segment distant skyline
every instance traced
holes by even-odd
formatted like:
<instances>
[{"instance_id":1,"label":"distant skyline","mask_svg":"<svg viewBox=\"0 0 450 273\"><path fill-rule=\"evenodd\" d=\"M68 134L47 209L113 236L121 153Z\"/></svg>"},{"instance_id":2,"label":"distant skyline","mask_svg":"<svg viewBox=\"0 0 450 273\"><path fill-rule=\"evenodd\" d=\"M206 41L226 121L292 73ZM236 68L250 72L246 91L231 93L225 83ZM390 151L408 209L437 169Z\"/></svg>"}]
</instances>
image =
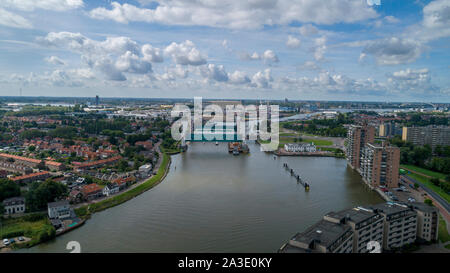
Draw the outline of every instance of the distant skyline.
<instances>
[{"instance_id":1,"label":"distant skyline","mask_svg":"<svg viewBox=\"0 0 450 273\"><path fill-rule=\"evenodd\" d=\"M182 1L178 0L94 1L85 0L1 0L0 5L0 96L27 96L90 97L189 98L264 99L367 101L450 102L450 0L421 1L393 0L381 0L381 5L369 5L367 0L207 0Z\"/></svg>"}]
</instances>

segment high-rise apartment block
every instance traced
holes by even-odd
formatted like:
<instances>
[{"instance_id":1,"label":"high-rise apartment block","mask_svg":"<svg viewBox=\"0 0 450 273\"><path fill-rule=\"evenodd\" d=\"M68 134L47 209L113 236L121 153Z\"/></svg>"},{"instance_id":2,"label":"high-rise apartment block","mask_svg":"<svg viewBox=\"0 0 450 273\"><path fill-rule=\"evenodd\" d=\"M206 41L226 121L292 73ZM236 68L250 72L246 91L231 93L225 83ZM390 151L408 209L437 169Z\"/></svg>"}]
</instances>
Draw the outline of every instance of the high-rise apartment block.
<instances>
[{"instance_id":1,"label":"high-rise apartment block","mask_svg":"<svg viewBox=\"0 0 450 273\"><path fill-rule=\"evenodd\" d=\"M325 215L322 220L310 227L304 232L298 233L279 249L279 253L366 253L372 251L372 247L378 243L380 250L391 251L412 243L417 242L415 240L432 242L437 240L439 223L438 210L434 207L421 203L412 203L406 204L389 202L371 206L363 207L358 207L337 212L331 212Z\"/></svg>"},{"instance_id":2,"label":"high-rise apartment block","mask_svg":"<svg viewBox=\"0 0 450 273\"><path fill-rule=\"evenodd\" d=\"M353 125L348 129L347 142L348 140L347 147L347 156L348 164L354 169L358 170L360 166L360 160L361 152L365 145L365 144L370 143L374 141L375 133L375 129L373 126L365 125L360 126L358 125Z\"/></svg>"},{"instance_id":3,"label":"high-rise apartment block","mask_svg":"<svg viewBox=\"0 0 450 273\"><path fill-rule=\"evenodd\" d=\"M361 153L360 166L359 171L365 183L372 189L381 186L385 186L389 188L398 188L400 155L400 149L397 147L389 146L384 142L381 144L374 144L370 143L366 144Z\"/></svg>"},{"instance_id":4,"label":"high-rise apartment block","mask_svg":"<svg viewBox=\"0 0 450 273\"><path fill-rule=\"evenodd\" d=\"M438 210L436 207L432 206L422 203L413 203L412 206L415 211L416 211L417 215L418 224L417 225L417 236L420 240L425 241L438 241L438 225L439 219Z\"/></svg>"},{"instance_id":5,"label":"high-rise apartment block","mask_svg":"<svg viewBox=\"0 0 450 273\"><path fill-rule=\"evenodd\" d=\"M339 223L334 223L326 220L322 220L309 228L304 232L298 233L293 237L278 251L282 253L351 253L353 250L353 232L350 226Z\"/></svg>"},{"instance_id":6,"label":"high-rise apartment block","mask_svg":"<svg viewBox=\"0 0 450 273\"><path fill-rule=\"evenodd\" d=\"M381 137L392 137L396 135L401 135L402 133L402 128L396 125L395 122L387 122L379 125L379 130L378 135Z\"/></svg>"},{"instance_id":7,"label":"high-rise apartment block","mask_svg":"<svg viewBox=\"0 0 450 273\"><path fill-rule=\"evenodd\" d=\"M429 125L431 126L419 127L403 127L402 136L402 140L410 142L416 145L420 145L422 146L428 144L434 149L437 145L444 146L450 145L450 126L441 126Z\"/></svg>"},{"instance_id":8,"label":"high-rise apartment block","mask_svg":"<svg viewBox=\"0 0 450 273\"><path fill-rule=\"evenodd\" d=\"M381 249L383 240L383 217L379 215L361 207L357 208L349 209L338 212L331 212L324 216L324 220L338 224L343 224L349 226L353 232L353 253L366 253L371 250L367 247L370 241L374 241L378 242Z\"/></svg>"},{"instance_id":9,"label":"high-rise apartment block","mask_svg":"<svg viewBox=\"0 0 450 273\"><path fill-rule=\"evenodd\" d=\"M384 203L370 207L374 213L380 214L384 219L384 225L383 248L386 250L392 250L414 242L416 241L417 227L417 214L410 206L394 203Z\"/></svg>"}]
</instances>

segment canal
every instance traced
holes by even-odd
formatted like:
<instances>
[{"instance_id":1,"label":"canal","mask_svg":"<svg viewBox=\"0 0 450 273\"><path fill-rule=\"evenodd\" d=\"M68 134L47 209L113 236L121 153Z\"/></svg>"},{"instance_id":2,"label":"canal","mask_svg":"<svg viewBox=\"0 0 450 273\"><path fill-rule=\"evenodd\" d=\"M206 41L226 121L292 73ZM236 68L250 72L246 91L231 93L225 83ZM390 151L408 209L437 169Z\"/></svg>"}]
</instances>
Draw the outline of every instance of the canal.
<instances>
[{"instance_id":1,"label":"canal","mask_svg":"<svg viewBox=\"0 0 450 273\"><path fill-rule=\"evenodd\" d=\"M383 202L376 193L371 191L363 184L359 175L347 167L344 159L321 157L285 157L274 159L273 155L261 152L257 144L249 144L251 154L235 156L228 154L226 143L222 143L217 146L212 143L193 143L187 153L173 156L169 174L163 182L154 188L123 204L95 214L81 227L46 243L21 251L26 252L68 252L65 245L70 241L78 241L81 245L81 252L274 252L293 235L319 220L327 212L356 206ZM311 189L308 193L282 166L286 163L311 184Z\"/></svg>"}]
</instances>

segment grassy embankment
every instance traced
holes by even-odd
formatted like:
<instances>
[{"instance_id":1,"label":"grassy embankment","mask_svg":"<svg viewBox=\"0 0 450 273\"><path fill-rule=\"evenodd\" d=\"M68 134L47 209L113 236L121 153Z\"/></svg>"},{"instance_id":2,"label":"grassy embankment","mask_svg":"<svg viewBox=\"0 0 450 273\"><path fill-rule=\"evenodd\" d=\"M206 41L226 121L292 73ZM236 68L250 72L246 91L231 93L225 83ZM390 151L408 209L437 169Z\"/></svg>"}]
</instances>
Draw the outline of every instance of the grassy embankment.
<instances>
[{"instance_id":1,"label":"grassy embankment","mask_svg":"<svg viewBox=\"0 0 450 273\"><path fill-rule=\"evenodd\" d=\"M445 174L438 173L428 170L423 169L419 167L413 166L413 168L410 168L410 165L401 165L400 167L404 169L410 169L423 174L423 175L415 173L409 172L407 175L413 178L422 183L430 189L434 191L448 202L450 202L450 194L447 193L442 189L438 186L434 185L426 175L439 178L443 176Z\"/></svg>"},{"instance_id":2,"label":"grassy embankment","mask_svg":"<svg viewBox=\"0 0 450 273\"><path fill-rule=\"evenodd\" d=\"M439 219L438 236L438 240L442 243L446 243L450 242L450 235L446 226L446 222L445 221L441 215L439 215ZM450 249L450 245L449 243L446 247L446 248Z\"/></svg>"},{"instance_id":3,"label":"grassy embankment","mask_svg":"<svg viewBox=\"0 0 450 273\"><path fill-rule=\"evenodd\" d=\"M170 161L170 157L164 150L162 162L159 169L158 168L157 174L152 177L146 181L134 188L130 190L110 198L104 200L97 203L86 205L75 210L78 216L84 218L88 217L92 214L123 203L129 200L150 189L160 182L165 177Z\"/></svg>"},{"instance_id":4,"label":"grassy embankment","mask_svg":"<svg viewBox=\"0 0 450 273\"><path fill-rule=\"evenodd\" d=\"M446 176L444 173L441 173L433 171L419 167L414 165L409 165L403 164L399 167L406 169L409 169L423 174L427 176L438 178L442 180L445 180Z\"/></svg>"}]
</instances>

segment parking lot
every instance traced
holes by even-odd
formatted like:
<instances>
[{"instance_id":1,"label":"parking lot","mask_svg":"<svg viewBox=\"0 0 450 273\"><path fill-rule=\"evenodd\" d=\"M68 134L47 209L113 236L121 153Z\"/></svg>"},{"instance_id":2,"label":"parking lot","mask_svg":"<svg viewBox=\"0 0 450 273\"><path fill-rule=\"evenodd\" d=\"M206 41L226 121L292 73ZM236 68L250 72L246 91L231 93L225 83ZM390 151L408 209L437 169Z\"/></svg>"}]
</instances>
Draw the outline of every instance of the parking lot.
<instances>
[{"instance_id":1,"label":"parking lot","mask_svg":"<svg viewBox=\"0 0 450 273\"><path fill-rule=\"evenodd\" d=\"M6 248L11 246L15 244L21 244L27 242L31 240L32 239L27 237L21 236L23 239L23 241L20 241L19 238L20 237L8 238L9 240L13 239L15 241L12 244L10 243L7 245L4 244L3 240L4 239L0 240L0 249Z\"/></svg>"}]
</instances>

